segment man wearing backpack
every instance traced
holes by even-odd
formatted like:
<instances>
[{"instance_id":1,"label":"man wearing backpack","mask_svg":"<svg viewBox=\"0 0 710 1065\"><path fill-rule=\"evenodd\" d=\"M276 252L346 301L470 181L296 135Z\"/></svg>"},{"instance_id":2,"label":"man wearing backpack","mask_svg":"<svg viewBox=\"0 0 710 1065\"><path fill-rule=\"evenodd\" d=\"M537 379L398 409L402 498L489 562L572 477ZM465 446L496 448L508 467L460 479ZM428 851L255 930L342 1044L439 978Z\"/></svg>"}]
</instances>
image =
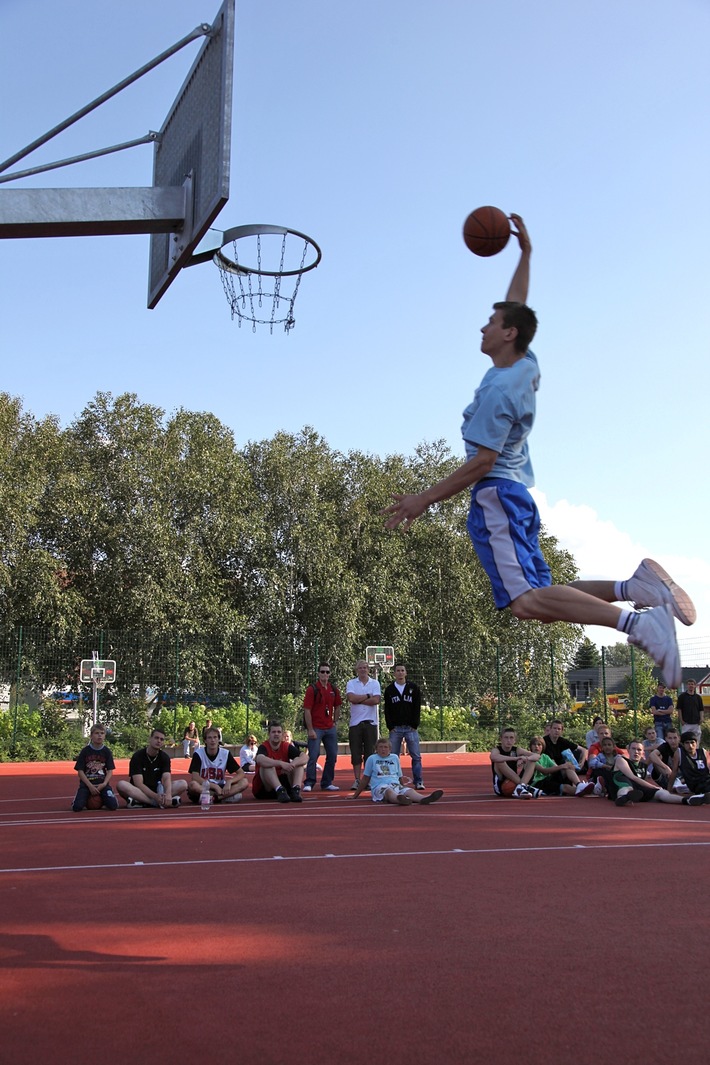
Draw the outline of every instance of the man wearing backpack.
<instances>
[{"instance_id":1,"label":"man wearing backpack","mask_svg":"<svg viewBox=\"0 0 710 1065\"><path fill-rule=\"evenodd\" d=\"M335 792L340 790L334 783L334 775L338 749L337 724L340 715L341 695L337 688L330 684L330 668L328 663L320 663L318 671L318 679L306 689L303 706L305 722L308 736L308 752L309 756L303 792L310 792L315 788L317 762L322 742L326 755L325 764L321 780L321 790Z\"/></svg>"}]
</instances>

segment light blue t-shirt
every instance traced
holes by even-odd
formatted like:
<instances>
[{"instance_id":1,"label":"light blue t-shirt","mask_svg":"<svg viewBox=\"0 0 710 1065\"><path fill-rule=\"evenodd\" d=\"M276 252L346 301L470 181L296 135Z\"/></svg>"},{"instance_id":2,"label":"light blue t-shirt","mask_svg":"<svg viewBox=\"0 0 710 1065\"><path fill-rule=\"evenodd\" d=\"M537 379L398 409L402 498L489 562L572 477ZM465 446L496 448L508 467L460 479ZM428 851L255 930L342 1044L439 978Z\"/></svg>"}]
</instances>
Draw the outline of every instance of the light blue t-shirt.
<instances>
[{"instance_id":1,"label":"light blue t-shirt","mask_svg":"<svg viewBox=\"0 0 710 1065\"><path fill-rule=\"evenodd\" d=\"M462 434L468 459L474 456L481 446L498 452L498 457L488 477L497 477L517 481L528 487L534 486L534 476L528 450L527 439L534 423L536 406L536 393L539 387L540 373L536 355L529 349L526 354L512 366L503 368L491 367L484 376L471 403L463 413Z\"/></svg>"},{"instance_id":2,"label":"light blue t-shirt","mask_svg":"<svg viewBox=\"0 0 710 1065\"><path fill-rule=\"evenodd\" d=\"M370 786L371 790L380 785L390 786L399 784L402 773L399 756L391 754L384 758L374 754L369 756L364 767L364 775L370 778Z\"/></svg>"}]
</instances>

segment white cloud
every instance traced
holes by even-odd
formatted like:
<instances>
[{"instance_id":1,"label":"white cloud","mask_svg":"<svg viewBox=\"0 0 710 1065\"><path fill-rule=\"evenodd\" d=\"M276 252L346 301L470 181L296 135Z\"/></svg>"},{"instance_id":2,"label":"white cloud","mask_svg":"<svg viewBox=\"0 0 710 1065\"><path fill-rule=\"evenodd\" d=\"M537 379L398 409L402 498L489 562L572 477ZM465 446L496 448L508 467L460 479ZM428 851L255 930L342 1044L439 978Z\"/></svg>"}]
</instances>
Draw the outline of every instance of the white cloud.
<instances>
[{"instance_id":1,"label":"white cloud","mask_svg":"<svg viewBox=\"0 0 710 1065\"><path fill-rule=\"evenodd\" d=\"M582 579L625 579L631 575L642 557L655 557L692 596L698 612L698 620L692 628L678 627L678 640L683 664L687 666L710 664L710 564L707 560L680 555L658 555L649 544L636 541L609 521L601 519L593 508L563 500L550 505L544 493L534 488L533 493L544 525L575 558ZM615 635L612 630L591 626L586 628L587 635L598 646L621 642L623 637Z\"/></svg>"}]
</instances>

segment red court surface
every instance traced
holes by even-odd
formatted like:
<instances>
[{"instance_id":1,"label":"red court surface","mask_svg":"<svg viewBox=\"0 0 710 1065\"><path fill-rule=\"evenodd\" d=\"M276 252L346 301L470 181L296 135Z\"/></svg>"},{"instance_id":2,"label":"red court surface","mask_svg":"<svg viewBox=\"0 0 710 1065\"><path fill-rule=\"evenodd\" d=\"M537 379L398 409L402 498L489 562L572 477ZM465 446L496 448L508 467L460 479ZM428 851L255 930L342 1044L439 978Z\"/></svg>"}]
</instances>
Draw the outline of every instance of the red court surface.
<instances>
[{"instance_id":1,"label":"red court surface","mask_svg":"<svg viewBox=\"0 0 710 1065\"><path fill-rule=\"evenodd\" d=\"M446 790L442 802L426 807L374 807L369 798L349 799L350 766L339 759L337 796L314 792L300 807L245 802L204 813L197 809L71 813L68 807L76 785L71 765L0 765L1 1015L5 1060L29 1056L56 1064L102 1060L154 1065L193 1059L264 1065L354 1063L441 1065L452 1062L599 1065L680 1060L686 1065L708 1062L705 1016L708 927L706 898L710 863L710 807L648 805L620 810L601 798L500 800L490 793L490 770L476 755L425 756L426 787Z\"/></svg>"}]
</instances>

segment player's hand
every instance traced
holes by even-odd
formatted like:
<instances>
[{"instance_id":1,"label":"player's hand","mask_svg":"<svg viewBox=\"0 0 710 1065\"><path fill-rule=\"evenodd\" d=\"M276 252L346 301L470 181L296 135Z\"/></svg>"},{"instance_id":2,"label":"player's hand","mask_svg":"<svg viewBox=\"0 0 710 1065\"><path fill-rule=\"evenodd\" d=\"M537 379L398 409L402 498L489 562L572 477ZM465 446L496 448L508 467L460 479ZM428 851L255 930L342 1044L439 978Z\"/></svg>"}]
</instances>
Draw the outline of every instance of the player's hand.
<instances>
[{"instance_id":1,"label":"player's hand","mask_svg":"<svg viewBox=\"0 0 710 1065\"><path fill-rule=\"evenodd\" d=\"M379 512L390 516L385 523L385 528L394 529L402 524L404 531L408 530L412 524L427 508L427 504L423 499L422 495L414 494L407 494L403 495L393 494L394 503Z\"/></svg>"},{"instance_id":2,"label":"player's hand","mask_svg":"<svg viewBox=\"0 0 710 1065\"><path fill-rule=\"evenodd\" d=\"M531 242L528 232L521 216L515 213L511 213L510 219L517 228L512 231L517 238L522 252L526 254L530 254L532 250Z\"/></svg>"}]
</instances>

